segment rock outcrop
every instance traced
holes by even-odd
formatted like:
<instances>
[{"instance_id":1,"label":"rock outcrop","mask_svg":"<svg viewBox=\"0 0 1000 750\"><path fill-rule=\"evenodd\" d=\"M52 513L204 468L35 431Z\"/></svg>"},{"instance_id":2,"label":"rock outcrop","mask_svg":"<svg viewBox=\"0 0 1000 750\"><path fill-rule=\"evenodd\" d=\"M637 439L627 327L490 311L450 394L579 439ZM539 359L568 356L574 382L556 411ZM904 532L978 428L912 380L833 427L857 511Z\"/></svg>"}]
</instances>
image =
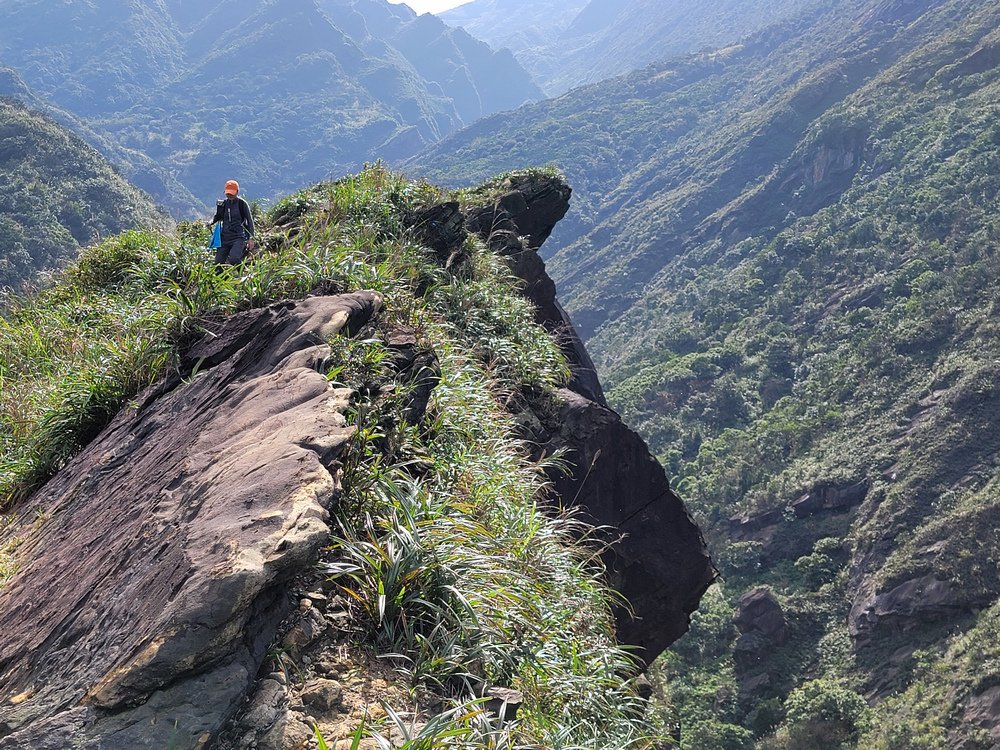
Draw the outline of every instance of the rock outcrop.
<instances>
[{"instance_id":1,"label":"rock outcrop","mask_svg":"<svg viewBox=\"0 0 1000 750\"><path fill-rule=\"evenodd\" d=\"M789 627L783 610L773 593L766 588L758 587L745 592L740 599L734 623L741 634L735 645L734 656L742 694L749 695L770 685L772 668L769 658L777 648L785 644L789 637Z\"/></svg>"},{"instance_id":2,"label":"rock outcrop","mask_svg":"<svg viewBox=\"0 0 1000 750\"><path fill-rule=\"evenodd\" d=\"M994 748L1000 746L1000 686L993 686L984 692L968 700L962 719L967 723L981 728L989 732L992 739L995 743Z\"/></svg>"},{"instance_id":3,"label":"rock outcrop","mask_svg":"<svg viewBox=\"0 0 1000 750\"><path fill-rule=\"evenodd\" d=\"M700 533L678 497L671 489L662 467L651 454L646 443L611 410L568 389L557 391L557 416L543 421L542 450L548 455L564 450L572 466L570 473L553 472L550 480L563 505L583 507L587 519L597 526L605 527L612 538L620 537L604 555L612 586L623 594L631 609L617 608L617 631L620 642L640 648L636 655L648 664L689 628L689 617L715 576Z\"/></svg>"},{"instance_id":4,"label":"rock outcrop","mask_svg":"<svg viewBox=\"0 0 1000 750\"><path fill-rule=\"evenodd\" d=\"M865 479L849 485L841 486L830 483L821 483L791 503L789 507L793 510L797 517L806 517L825 512L841 512L849 510L861 504L867 495L871 485L870 481Z\"/></svg>"},{"instance_id":5,"label":"rock outcrop","mask_svg":"<svg viewBox=\"0 0 1000 750\"><path fill-rule=\"evenodd\" d=\"M594 366L569 318L555 298L555 287L537 250L569 208L570 188L561 178L535 175L510 178L505 192L488 206L468 210L467 226L481 235L493 250L510 259L514 272L526 283L523 292L536 306L536 319L559 338L573 375L568 388L557 391L555 404L544 404L534 410L538 427L532 437L545 455L564 450L573 468L569 474L554 472L550 479L563 505L583 507L590 521L622 537L604 554L612 585L625 596L631 608L617 610L618 639L639 648L638 655L648 664L688 629L689 616L716 575L699 530L670 486L664 471L640 436L608 408Z\"/></svg>"},{"instance_id":6,"label":"rock outcrop","mask_svg":"<svg viewBox=\"0 0 1000 750\"><path fill-rule=\"evenodd\" d=\"M570 364L572 375L570 388L603 406L608 406L593 362L568 315L556 298L556 286L546 271L538 250L568 210L572 189L561 179L536 176L514 177L508 179L507 191L489 205L471 208L467 212L466 223L469 230L481 236L493 251L507 258L513 271L524 283L523 294L535 305L537 321L556 336Z\"/></svg>"},{"instance_id":7,"label":"rock outcrop","mask_svg":"<svg viewBox=\"0 0 1000 750\"><path fill-rule=\"evenodd\" d=\"M849 618L850 633L860 645L865 645L880 634L887 632L902 633L925 625L929 622L955 619L970 614L971 605L956 585L931 574L903 582L884 592L874 594L867 598L860 597L852 609Z\"/></svg>"},{"instance_id":8,"label":"rock outcrop","mask_svg":"<svg viewBox=\"0 0 1000 750\"><path fill-rule=\"evenodd\" d=\"M341 463L355 433L345 417L353 392L333 386L326 376L333 337L371 328L382 305L378 293L360 292L279 304L238 314L220 323L182 355L174 372L136 397L70 464L17 509L16 518L0 532L0 548L17 538L20 568L0 590L0 749L138 750L163 747L281 750L306 746L313 721L342 738L389 687L359 655L345 656L347 610L332 590L325 590L315 564L330 535L329 519L340 495ZM559 179L514 185L490 225L505 233L491 238L514 261L539 303L539 320L567 327L564 344L578 377L553 397L524 393L533 415L525 415L540 454L563 450L576 468L552 479L563 504L580 504L592 521L623 537L605 554L611 578L635 611L618 611L619 638L649 661L687 628L689 615L714 575L702 538L643 441L607 408L585 351L555 302L554 288L532 243L542 241L565 210L570 191ZM399 418L417 424L438 381L437 361L410 329L378 331L402 398ZM442 236L424 238L447 264L466 237L454 203L420 217L414 226ZM292 686L276 652L307 668ZM513 693L499 699L512 711Z\"/></svg>"},{"instance_id":9,"label":"rock outcrop","mask_svg":"<svg viewBox=\"0 0 1000 750\"><path fill-rule=\"evenodd\" d=\"M0 592L0 749L79 747L104 750L207 746L245 697L280 623L294 606L286 594L286 582L310 565L329 538L328 512L338 498L338 457L353 434L342 413L349 402L319 371L330 349L324 342L341 331L355 332L379 310L380 298L372 293L317 298L239 314L189 352L177 374L141 394L95 441L29 501L3 536L24 535L23 566Z\"/></svg>"}]
</instances>

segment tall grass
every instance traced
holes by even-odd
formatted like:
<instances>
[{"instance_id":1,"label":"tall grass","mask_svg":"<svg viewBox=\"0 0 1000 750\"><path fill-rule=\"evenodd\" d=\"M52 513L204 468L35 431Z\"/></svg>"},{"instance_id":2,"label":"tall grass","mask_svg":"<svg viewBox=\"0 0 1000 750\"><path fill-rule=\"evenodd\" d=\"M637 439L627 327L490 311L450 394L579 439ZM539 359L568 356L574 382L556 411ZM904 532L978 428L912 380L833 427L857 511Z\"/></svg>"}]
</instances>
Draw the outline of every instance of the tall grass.
<instances>
[{"instance_id":1,"label":"tall grass","mask_svg":"<svg viewBox=\"0 0 1000 750\"><path fill-rule=\"evenodd\" d=\"M517 722L504 734L509 747L651 747L655 737L644 718L646 706L627 685L636 672L635 662L616 644L610 607L617 596L604 585L599 546L590 541L590 529L567 512L551 507L543 467L531 460L498 396L519 384L546 382L545 358L535 358L536 374L518 381L514 371L477 358L447 320L429 324L442 372L424 429L412 449L432 458L435 469L422 479L409 475L407 462L388 470L376 454L345 477L346 489L364 487L365 499L349 498L347 504L363 503L367 514L343 517L330 572L354 602L368 639L415 687L432 688L461 706L486 684L517 687L526 697ZM505 342L517 350L537 344ZM498 371L509 380L497 382Z\"/></svg>"}]
</instances>

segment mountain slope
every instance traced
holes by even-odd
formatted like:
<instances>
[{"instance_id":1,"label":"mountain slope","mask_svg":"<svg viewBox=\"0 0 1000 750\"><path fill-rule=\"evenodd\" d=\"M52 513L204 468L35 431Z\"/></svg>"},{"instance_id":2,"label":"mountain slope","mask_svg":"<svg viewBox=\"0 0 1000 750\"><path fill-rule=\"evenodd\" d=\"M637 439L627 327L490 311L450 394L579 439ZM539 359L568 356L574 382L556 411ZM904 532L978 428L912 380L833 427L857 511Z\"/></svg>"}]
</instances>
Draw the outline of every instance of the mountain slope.
<instances>
[{"instance_id":1,"label":"mountain slope","mask_svg":"<svg viewBox=\"0 0 1000 750\"><path fill-rule=\"evenodd\" d=\"M516 54L539 46L547 46L555 42L587 4L589 0L540 0L536 2L525 2L521 0L474 0L436 15L451 26L463 28L475 37L488 43L495 49L507 48Z\"/></svg>"},{"instance_id":2,"label":"mountain slope","mask_svg":"<svg viewBox=\"0 0 1000 750\"><path fill-rule=\"evenodd\" d=\"M510 54L497 52L430 15L419 17L407 8L380 0L264 0L196 6L182 2L131 3L103 0L77 7L49 0L32 5L6 0L0 3L6 31L0 37L0 61L16 69L36 94L83 118L88 127L117 144L121 157L132 151L163 166L203 202L216 197L220 180L239 175L254 198L273 195L380 158L402 158L483 115L542 96ZM190 201L172 193L170 183L142 182L175 211L187 210ZM36 31L39 14L51 28L40 45ZM122 167L129 173L140 171L130 164Z\"/></svg>"},{"instance_id":3,"label":"mountain slope","mask_svg":"<svg viewBox=\"0 0 1000 750\"><path fill-rule=\"evenodd\" d=\"M994 703L997 655L992 641L1000 583L995 573L998 463L996 311L998 164L1000 9L994 2L840 2L751 37L735 48L683 58L473 127L455 137L453 169L493 169L525 155L580 167L588 194L549 266L583 331L614 402L638 422L703 524L727 581L664 666L673 703L686 727L683 747L833 748L993 747L1000 720ZM516 131L525 145L512 156L486 145L505 142ZM584 143L572 146L568 131L584 133ZM722 697L706 712L706 695ZM870 715L865 702L885 703Z\"/></svg>"},{"instance_id":4,"label":"mountain slope","mask_svg":"<svg viewBox=\"0 0 1000 750\"><path fill-rule=\"evenodd\" d=\"M554 6L522 0L478 0L440 15L449 23L464 26L495 46L508 45L550 96L556 96L578 86L603 80L639 69L651 63L709 47L721 47L817 4L808 0L781 0L774 2L759 0L717 0L695 3L683 0L591 0L586 5L570 3ZM538 29L534 39L519 29ZM531 23L538 15L542 20Z\"/></svg>"},{"instance_id":5,"label":"mountain slope","mask_svg":"<svg viewBox=\"0 0 1000 750\"><path fill-rule=\"evenodd\" d=\"M0 286L12 286L42 270L60 266L75 257L80 247L129 228L165 226L168 222L148 197L130 185L95 151L56 123L13 100L0 98L0 181L5 186L0 198Z\"/></svg>"}]
</instances>

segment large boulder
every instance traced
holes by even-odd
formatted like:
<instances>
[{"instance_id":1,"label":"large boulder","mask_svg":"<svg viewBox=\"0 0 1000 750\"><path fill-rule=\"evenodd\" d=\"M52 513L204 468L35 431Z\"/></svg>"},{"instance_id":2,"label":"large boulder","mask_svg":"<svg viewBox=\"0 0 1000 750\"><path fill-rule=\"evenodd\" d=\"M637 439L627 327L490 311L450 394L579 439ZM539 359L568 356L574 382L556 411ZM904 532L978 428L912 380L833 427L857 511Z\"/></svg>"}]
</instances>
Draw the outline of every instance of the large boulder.
<instances>
[{"instance_id":1,"label":"large boulder","mask_svg":"<svg viewBox=\"0 0 1000 750\"><path fill-rule=\"evenodd\" d=\"M341 331L354 332L377 312L381 298L371 292L333 297L318 297L237 315L191 350L175 375L142 393L98 438L21 508L0 542L20 538L21 568L0 592L0 749L76 747L109 750L207 747L246 695L280 623L293 605L286 596L286 583L312 563L329 538L328 513L338 496L338 458L353 434L343 415L348 399L319 372L331 349L324 342Z\"/></svg>"},{"instance_id":2,"label":"large boulder","mask_svg":"<svg viewBox=\"0 0 1000 750\"><path fill-rule=\"evenodd\" d=\"M784 611L773 593L765 587L756 587L741 595L734 623L741 634L734 645L734 659L741 692L745 697L751 697L766 690L778 676L775 671L777 667L773 659L776 650L788 642L790 631Z\"/></svg>"}]
</instances>

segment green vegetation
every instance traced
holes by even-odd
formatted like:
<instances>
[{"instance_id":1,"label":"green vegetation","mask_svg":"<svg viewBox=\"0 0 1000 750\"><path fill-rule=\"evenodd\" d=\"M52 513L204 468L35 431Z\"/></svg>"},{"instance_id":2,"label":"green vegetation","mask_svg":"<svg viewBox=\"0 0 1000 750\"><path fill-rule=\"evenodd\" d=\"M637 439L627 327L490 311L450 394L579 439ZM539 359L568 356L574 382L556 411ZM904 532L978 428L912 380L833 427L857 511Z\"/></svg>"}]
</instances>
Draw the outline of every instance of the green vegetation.
<instances>
[{"instance_id":1,"label":"green vegetation","mask_svg":"<svg viewBox=\"0 0 1000 750\"><path fill-rule=\"evenodd\" d=\"M726 581L661 666L669 720L680 722L683 748L866 747L979 747L977 722L996 721L988 709L964 713L991 696L974 663L959 656L979 637L979 663L993 665L999 653L988 628L1000 590L997 387L1000 160L999 6L962 0L929 4L857 1L831 3L725 49L659 64L606 86L593 86L470 129L421 158L429 174L450 176L507 168L520 159L564 165L578 200L549 266L600 370L610 399L651 443L704 531ZM775 592L788 622L788 641L769 645L761 664L739 666L732 618L742 592L761 583ZM878 706L871 716L860 710L859 695Z\"/></svg>"},{"instance_id":2,"label":"green vegetation","mask_svg":"<svg viewBox=\"0 0 1000 750\"><path fill-rule=\"evenodd\" d=\"M515 107L542 94L509 52L498 52L430 15L418 16L405 5L334 0L279 5L261 0L247 0L233 13L223 13L215 4L178 2L133 5L107 0L83 4L68 14L62 1L42 0L29 6L16 2L0 2L6 30L0 42L0 61L14 69L40 98L77 116L92 143L100 140L124 172L174 214L189 218L193 196L206 203L220 197L224 180L238 177L247 196L267 199L357 168L367 159L401 159L482 116Z\"/></svg>"},{"instance_id":3,"label":"green vegetation","mask_svg":"<svg viewBox=\"0 0 1000 750\"><path fill-rule=\"evenodd\" d=\"M127 233L89 249L50 285L25 297L11 299L0 322L0 436L0 499L14 503L64 464L143 387L170 367L175 354L200 331L200 321L320 290L376 289L384 296L384 312L361 336L333 340L328 378L355 393L351 415L358 430L343 471L344 494L325 565L352 603L358 644L391 661L431 719L406 747L652 747L657 735L644 718L648 707L629 686L635 662L615 643L610 605L615 595L604 586L598 549L584 523L551 507L541 466L532 462L504 405L527 390L550 389L566 381L567 368L555 342L538 327L507 266L478 240L468 240L468 260L446 272L404 226L407 214L445 197L428 185L408 182L376 165L353 177L316 186L277 202L261 219L265 249L250 263L218 273L206 251L203 227L184 224L177 238L144 233ZM383 334L405 324L437 358L441 372L423 421L410 425L405 418L409 385L393 376ZM496 727L472 696L483 683L515 687L526 695L516 722ZM383 726L363 727L376 741Z\"/></svg>"},{"instance_id":4,"label":"green vegetation","mask_svg":"<svg viewBox=\"0 0 1000 750\"><path fill-rule=\"evenodd\" d=\"M134 227L163 227L168 223L148 198L131 186L96 152L57 124L11 100L0 99L0 181L5 186L0 198L0 287L13 286L31 278L40 270L56 268L75 257L80 247Z\"/></svg>"},{"instance_id":5,"label":"green vegetation","mask_svg":"<svg viewBox=\"0 0 1000 750\"><path fill-rule=\"evenodd\" d=\"M740 694L740 678L725 684L739 696L736 714L716 712L714 724L738 723L763 738L740 747L947 747L976 732L954 716L946 721L936 712L913 727L891 717L919 715L933 684L933 673L891 654L902 646L929 648L928 658L960 685L972 679L977 667L951 656L969 634L952 643L946 637L971 625L969 613L996 601L1000 584L995 572L998 501L994 470L999 445L994 404L996 375L997 252L1000 238L994 207L1000 191L995 72L949 81L954 70L995 16L986 13L902 60L814 123L813 133L831 132L847 122L867 124L866 142L853 183L831 204L777 232L763 227L735 245L715 239L668 263L634 307L598 334L593 350L611 373L609 395L651 437L723 564L734 597L750 584L765 581L783 593L795 637L772 654L772 675L790 668L798 679ZM904 632L878 623L851 642L841 623L867 605L860 591L884 593L924 575L947 582L957 597L947 613L922 612L905 621ZM736 512L749 517L786 506L805 494L830 486L842 491L863 479L872 485L857 516L828 511L806 518L780 511L771 534L732 539L728 519ZM826 699L852 715L815 721L797 713L816 674L833 681ZM869 732L858 694L875 690L883 697L902 689L875 717ZM697 684L701 670L716 673L719 665L696 656L672 672ZM779 731L757 721L768 702L778 708ZM677 706L682 722L701 708L688 701ZM904 73L910 86L890 88ZM996 659L992 644L981 657ZM828 658L833 643L842 656Z\"/></svg>"},{"instance_id":6,"label":"green vegetation","mask_svg":"<svg viewBox=\"0 0 1000 750\"><path fill-rule=\"evenodd\" d=\"M979 615L975 625L952 642L945 651L931 651L918 654L917 676L905 692L886 701L877 711L878 720L870 731L864 735L859 746L865 750L929 750L950 745L958 738L963 746L976 750L986 750L996 744L988 732L963 720L963 713L970 702L1000 685L1000 650L996 647L1000 638L1000 605L995 605Z\"/></svg>"}]
</instances>

